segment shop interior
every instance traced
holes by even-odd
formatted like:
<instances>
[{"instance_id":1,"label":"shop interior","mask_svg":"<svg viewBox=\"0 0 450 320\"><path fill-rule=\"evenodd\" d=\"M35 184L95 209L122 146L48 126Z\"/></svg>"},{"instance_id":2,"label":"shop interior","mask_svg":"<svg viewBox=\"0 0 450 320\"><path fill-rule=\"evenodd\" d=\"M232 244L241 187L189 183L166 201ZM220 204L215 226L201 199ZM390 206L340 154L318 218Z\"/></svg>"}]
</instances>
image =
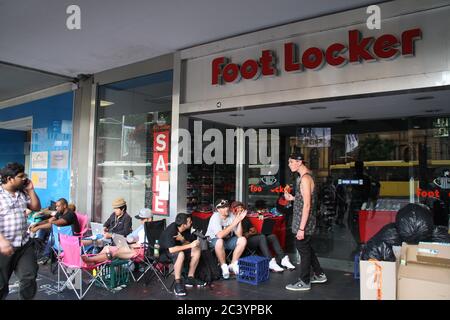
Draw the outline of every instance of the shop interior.
<instances>
[{"instance_id":1,"label":"shop interior","mask_svg":"<svg viewBox=\"0 0 450 320\"><path fill-rule=\"evenodd\" d=\"M279 169L276 173L270 166L259 164L248 164L248 150L254 146L245 139L246 160L243 172L243 199L253 213L267 212L278 215L289 211L279 199L286 185L294 186L296 179L287 166L288 155L296 149L305 154L308 166L314 173L317 197L316 213L318 220L313 248L321 258L349 266L365 239L361 239L359 211L364 210L371 213L395 212L409 202L419 202L427 204L433 211L435 225L449 225L449 188L444 176L445 169L450 168L450 89L397 93L371 96L351 97L326 101L278 106L244 108L189 115L190 130L194 121L202 120L203 128L216 128L223 131L227 128L279 129ZM236 199L236 184L241 180L236 174L236 165L204 165L188 165L187 206L189 212L207 212L212 210L212 205L218 198ZM362 173L354 167L359 161L363 162ZM295 251L288 240L286 249L291 252Z\"/></svg>"}]
</instances>

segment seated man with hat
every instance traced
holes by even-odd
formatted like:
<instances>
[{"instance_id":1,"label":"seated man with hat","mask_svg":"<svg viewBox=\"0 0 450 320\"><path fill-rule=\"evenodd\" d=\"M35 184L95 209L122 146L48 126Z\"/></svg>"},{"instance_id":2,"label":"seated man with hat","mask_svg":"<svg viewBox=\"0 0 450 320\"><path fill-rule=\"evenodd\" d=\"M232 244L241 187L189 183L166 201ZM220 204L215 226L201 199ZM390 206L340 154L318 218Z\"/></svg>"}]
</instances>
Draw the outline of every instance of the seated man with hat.
<instances>
[{"instance_id":1,"label":"seated man with hat","mask_svg":"<svg viewBox=\"0 0 450 320\"><path fill-rule=\"evenodd\" d=\"M127 242L132 244L128 247L106 246L101 252L94 256L82 256L83 261L88 264L96 264L107 260L111 260L115 258L124 259L129 259L142 261L144 256L144 244L146 240L145 231L144 226L145 222L149 222L153 221L153 215L150 209L146 208L142 208L139 212L140 213L134 217L140 220L141 226L131 233L126 236Z\"/></svg>"},{"instance_id":2,"label":"seated man with hat","mask_svg":"<svg viewBox=\"0 0 450 320\"><path fill-rule=\"evenodd\" d=\"M122 198L118 198L113 201L112 208L115 210L104 224L104 237L107 239L111 239L113 233L118 234L122 234L120 235L126 236L132 232L132 221L131 217L127 214L127 205L126 201Z\"/></svg>"},{"instance_id":3,"label":"seated man with hat","mask_svg":"<svg viewBox=\"0 0 450 320\"><path fill-rule=\"evenodd\" d=\"M238 261L245 249L247 243L247 239L243 235L242 220L246 217L247 211L245 210L236 215L230 211L230 206L227 200L222 199L217 202L215 207L217 211L211 216L206 234L211 240L211 246L214 247L216 255L220 263L223 277L225 279L229 279L229 271L233 271L237 276L239 272L238 265ZM233 252L232 260L229 266L226 263L225 249L234 251Z\"/></svg>"}]
</instances>

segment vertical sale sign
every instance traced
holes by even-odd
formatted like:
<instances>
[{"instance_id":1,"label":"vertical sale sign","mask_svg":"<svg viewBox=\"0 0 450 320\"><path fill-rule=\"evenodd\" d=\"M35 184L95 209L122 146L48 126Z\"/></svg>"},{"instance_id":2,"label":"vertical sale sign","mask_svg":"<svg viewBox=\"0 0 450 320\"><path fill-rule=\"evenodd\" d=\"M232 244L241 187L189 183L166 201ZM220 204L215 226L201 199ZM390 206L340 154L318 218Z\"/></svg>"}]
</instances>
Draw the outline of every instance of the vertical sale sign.
<instances>
[{"instance_id":1,"label":"vertical sale sign","mask_svg":"<svg viewBox=\"0 0 450 320\"><path fill-rule=\"evenodd\" d=\"M154 214L163 215L169 215L169 158L170 126L155 126L153 137L153 161L152 166L153 170L152 193L152 210Z\"/></svg>"}]
</instances>

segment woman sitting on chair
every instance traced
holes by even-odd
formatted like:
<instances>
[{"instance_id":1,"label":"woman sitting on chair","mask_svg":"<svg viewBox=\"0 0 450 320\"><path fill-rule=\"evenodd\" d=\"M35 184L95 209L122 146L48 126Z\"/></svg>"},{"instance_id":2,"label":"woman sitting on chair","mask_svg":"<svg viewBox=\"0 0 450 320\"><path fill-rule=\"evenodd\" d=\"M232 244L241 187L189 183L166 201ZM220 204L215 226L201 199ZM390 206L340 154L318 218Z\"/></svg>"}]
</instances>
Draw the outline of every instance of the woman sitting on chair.
<instances>
[{"instance_id":1,"label":"woman sitting on chair","mask_svg":"<svg viewBox=\"0 0 450 320\"><path fill-rule=\"evenodd\" d=\"M282 263L280 265L292 271L296 267L289 261L289 256L284 253L278 240L276 236L272 234L268 236L258 233L256 229L246 217L242 222L244 238L245 236L247 239L247 247L252 250L261 250L262 255L270 259L269 265L269 269L274 272L281 272L285 270L277 263ZM240 213L241 211L245 210L245 206L242 202L234 201L231 206L231 210L236 214ZM277 257L272 257L272 255L269 249L269 243L270 243Z\"/></svg>"},{"instance_id":2,"label":"woman sitting on chair","mask_svg":"<svg viewBox=\"0 0 450 320\"><path fill-rule=\"evenodd\" d=\"M88 264L95 264L114 259L115 258L127 260L127 259L136 260L143 260L144 254L144 244L146 240L145 230L144 228L145 222L149 222L153 221L153 215L150 209L145 208L140 210L139 214L134 217L141 221L141 226L133 232L128 235L126 239L128 243L132 243L128 246L105 246L102 251L97 254L93 256L89 256L85 255L82 256L83 261Z\"/></svg>"}]
</instances>

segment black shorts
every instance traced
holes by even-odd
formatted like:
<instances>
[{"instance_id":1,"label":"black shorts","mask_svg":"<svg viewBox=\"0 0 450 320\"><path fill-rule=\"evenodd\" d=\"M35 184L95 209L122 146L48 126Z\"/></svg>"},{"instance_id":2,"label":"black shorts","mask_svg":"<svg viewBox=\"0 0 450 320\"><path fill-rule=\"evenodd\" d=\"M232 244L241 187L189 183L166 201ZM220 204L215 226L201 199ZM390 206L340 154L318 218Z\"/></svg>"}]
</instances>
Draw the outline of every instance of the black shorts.
<instances>
[{"instance_id":1,"label":"black shorts","mask_svg":"<svg viewBox=\"0 0 450 320\"><path fill-rule=\"evenodd\" d=\"M181 251L176 253L172 253L168 252L167 255L169 259L170 259L172 263L175 263L177 259L179 254ZM184 261L184 263L189 262L191 257L191 249L187 249L183 251L185 256Z\"/></svg>"}]
</instances>

